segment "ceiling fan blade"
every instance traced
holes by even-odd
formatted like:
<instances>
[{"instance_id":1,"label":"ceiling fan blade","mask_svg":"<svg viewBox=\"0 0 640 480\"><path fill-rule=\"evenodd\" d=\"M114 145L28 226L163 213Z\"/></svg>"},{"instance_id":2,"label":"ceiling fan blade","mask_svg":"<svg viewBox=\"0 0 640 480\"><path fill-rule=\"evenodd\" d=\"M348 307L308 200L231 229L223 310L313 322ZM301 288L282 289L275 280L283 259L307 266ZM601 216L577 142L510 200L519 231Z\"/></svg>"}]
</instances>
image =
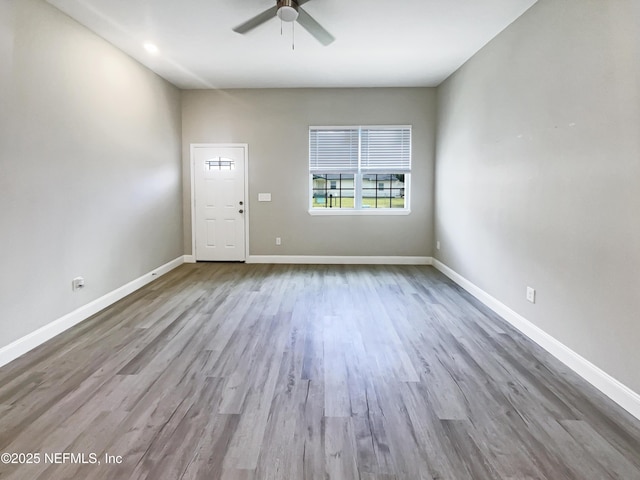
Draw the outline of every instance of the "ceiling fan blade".
<instances>
[{"instance_id":1,"label":"ceiling fan blade","mask_svg":"<svg viewBox=\"0 0 640 480\"><path fill-rule=\"evenodd\" d=\"M297 2L298 6L301 6L311 0L296 0L296 4Z\"/></svg>"},{"instance_id":2,"label":"ceiling fan blade","mask_svg":"<svg viewBox=\"0 0 640 480\"><path fill-rule=\"evenodd\" d=\"M326 46L333 42L335 38L304 10L300 7L298 10L299 15L297 21L313 36L321 43Z\"/></svg>"},{"instance_id":3,"label":"ceiling fan blade","mask_svg":"<svg viewBox=\"0 0 640 480\"><path fill-rule=\"evenodd\" d=\"M249 20L233 28L233 31L238 33L243 34L253 29L271 19L276 17L277 11L277 5L257 15Z\"/></svg>"}]
</instances>

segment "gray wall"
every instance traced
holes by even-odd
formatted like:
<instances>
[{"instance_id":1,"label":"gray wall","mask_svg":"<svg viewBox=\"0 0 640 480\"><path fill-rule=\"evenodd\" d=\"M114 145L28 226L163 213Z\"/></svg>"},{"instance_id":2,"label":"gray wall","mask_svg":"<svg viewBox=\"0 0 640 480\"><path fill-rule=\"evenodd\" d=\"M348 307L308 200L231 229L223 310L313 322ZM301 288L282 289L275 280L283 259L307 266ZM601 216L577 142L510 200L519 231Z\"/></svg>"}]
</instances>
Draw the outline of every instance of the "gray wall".
<instances>
[{"instance_id":1,"label":"gray wall","mask_svg":"<svg viewBox=\"0 0 640 480\"><path fill-rule=\"evenodd\" d=\"M178 90L52 7L39 0L2 0L0 11L0 88L0 347L7 344L175 258L182 255L180 135L180 95ZM85 291L72 293L71 279L82 274L87 282Z\"/></svg>"},{"instance_id":2,"label":"gray wall","mask_svg":"<svg viewBox=\"0 0 640 480\"><path fill-rule=\"evenodd\" d=\"M192 91L183 91L183 150L185 247L188 254L191 249L191 232L189 147L191 143L247 143L249 147L249 171L250 255L319 255L426 256L432 253L433 176L436 89L422 88L376 89L319 89ZM308 212L308 125L357 125L362 124L413 124L413 150L411 214L406 216L310 216ZM257 202L258 192L271 192L273 201L269 203ZM275 246L275 236L282 237L282 247Z\"/></svg>"},{"instance_id":3,"label":"gray wall","mask_svg":"<svg viewBox=\"0 0 640 480\"><path fill-rule=\"evenodd\" d=\"M436 238L442 242L437 258L635 391L640 392L640 198L640 5L634 0L541 0L482 50L439 88L439 119L436 174ZM525 292L527 284L537 289L537 304L526 303Z\"/></svg>"}]
</instances>

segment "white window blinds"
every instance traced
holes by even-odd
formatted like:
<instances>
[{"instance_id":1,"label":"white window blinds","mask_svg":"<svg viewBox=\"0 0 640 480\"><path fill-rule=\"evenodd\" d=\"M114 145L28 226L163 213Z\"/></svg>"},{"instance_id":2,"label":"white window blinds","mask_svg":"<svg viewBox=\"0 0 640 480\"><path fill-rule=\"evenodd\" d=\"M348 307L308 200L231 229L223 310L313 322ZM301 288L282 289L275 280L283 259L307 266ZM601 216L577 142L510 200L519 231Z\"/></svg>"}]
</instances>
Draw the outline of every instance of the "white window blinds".
<instances>
[{"instance_id":1,"label":"white window blinds","mask_svg":"<svg viewBox=\"0 0 640 480\"><path fill-rule=\"evenodd\" d=\"M340 173L356 173L358 170L358 130L353 128L329 129L312 128L310 130L310 150L309 159L311 172Z\"/></svg>"},{"instance_id":2,"label":"white window blinds","mask_svg":"<svg viewBox=\"0 0 640 480\"><path fill-rule=\"evenodd\" d=\"M377 126L375 127L310 127L309 154L309 162L310 172L335 173L409 173L411 168L411 126Z\"/></svg>"},{"instance_id":3,"label":"white window blinds","mask_svg":"<svg viewBox=\"0 0 640 480\"><path fill-rule=\"evenodd\" d=\"M406 172L410 172L411 166L411 130L408 126L398 128L362 128L360 137L361 139L361 169L366 172L392 172L397 173Z\"/></svg>"}]
</instances>

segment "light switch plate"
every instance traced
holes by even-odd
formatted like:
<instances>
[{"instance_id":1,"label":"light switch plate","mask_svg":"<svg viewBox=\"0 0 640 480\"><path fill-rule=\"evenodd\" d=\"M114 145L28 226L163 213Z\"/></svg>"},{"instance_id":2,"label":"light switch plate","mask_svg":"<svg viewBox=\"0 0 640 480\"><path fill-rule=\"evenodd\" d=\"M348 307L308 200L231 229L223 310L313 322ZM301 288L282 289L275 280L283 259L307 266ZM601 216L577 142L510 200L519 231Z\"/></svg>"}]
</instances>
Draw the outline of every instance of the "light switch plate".
<instances>
[{"instance_id":1,"label":"light switch plate","mask_svg":"<svg viewBox=\"0 0 640 480\"><path fill-rule=\"evenodd\" d=\"M271 193L259 193L258 196L258 201L261 202L270 202L271 200Z\"/></svg>"}]
</instances>

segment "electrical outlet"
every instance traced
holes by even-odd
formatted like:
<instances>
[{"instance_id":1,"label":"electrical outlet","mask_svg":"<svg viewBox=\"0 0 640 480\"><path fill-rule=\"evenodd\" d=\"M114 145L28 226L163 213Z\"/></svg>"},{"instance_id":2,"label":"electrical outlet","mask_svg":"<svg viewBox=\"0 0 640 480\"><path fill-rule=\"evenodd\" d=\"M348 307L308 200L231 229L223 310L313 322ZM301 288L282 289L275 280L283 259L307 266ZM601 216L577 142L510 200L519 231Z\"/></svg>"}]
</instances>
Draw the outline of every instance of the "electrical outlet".
<instances>
[{"instance_id":1,"label":"electrical outlet","mask_svg":"<svg viewBox=\"0 0 640 480\"><path fill-rule=\"evenodd\" d=\"M439 250L440 250L440 241L437 241L436 244L436 249Z\"/></svg>"},{"instance_id":2,"label":"electrical outlet","mask_svg":"<svg viewBox=\"0 0 640 480\"><path fill-rule=\"evenodd\" d=\"M281 245L281 237L276 237L275 242L276 245L279 246Z\"/></svg>"},{"instance_id":3,"label":"electrical outlet","mask_svg":"<svg viewBox=\"0 0 640 480\"><path fill-rule=\"evenodd\" d=\"M531 287L527 287L526 296L526 298L529 302L534 303L535 303L536 291Z\"/></svg>"},{"instance_id":4,"label":"electrical outlet","mask_svg":"<svg viewBox=\"0 0 640 480\"><path fill-rule=\"evenodd\" d=\"M85 281L83 277L77 277L72 280L72 288L74 291L78 290L83 289L85 285Z\"/></svg>"}]
</instances>

